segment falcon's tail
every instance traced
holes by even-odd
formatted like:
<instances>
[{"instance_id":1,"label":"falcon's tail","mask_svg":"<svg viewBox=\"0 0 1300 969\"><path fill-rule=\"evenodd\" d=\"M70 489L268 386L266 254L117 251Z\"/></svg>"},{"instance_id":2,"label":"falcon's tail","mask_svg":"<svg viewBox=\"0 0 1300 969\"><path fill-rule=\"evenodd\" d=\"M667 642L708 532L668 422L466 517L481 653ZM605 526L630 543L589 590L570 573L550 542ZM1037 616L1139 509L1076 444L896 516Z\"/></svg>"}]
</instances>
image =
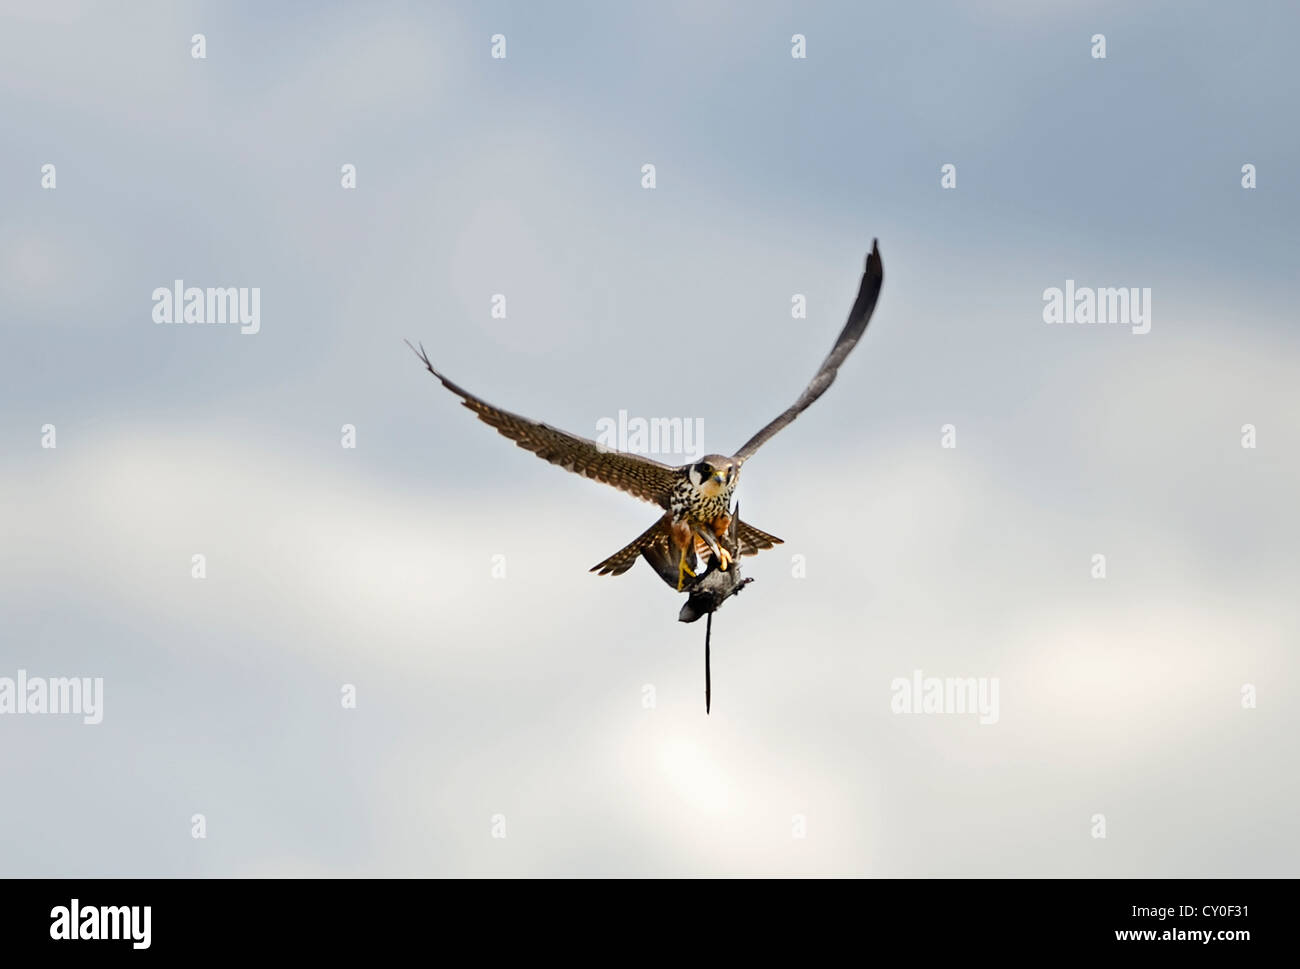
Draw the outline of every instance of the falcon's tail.
<instances>
[{"instance_id":1,"label":"falcon's tail","mask_svg":"<svg viewBox=\"0 0 1300 969\"><path fill-rule=\"evenodd\" d=\"M658 519L653 525L625 547L589 570L602 575L621 575L630 569L644 551L666 560L668 541L663 519ZM743 521L737 521L738 555L750 556L779 544L783 544L783 540L762 531ZM706 550L699 548L701 554ZM672 570L677 569L674 563Z\"/></svg>"},{"instance_id":2,"label":"falcon's tail","mask_svg":"<svg viewBox=\"0 0 1300 969\"><path fill-rule=\"evenodd\" d=\"M743 521L738 521L737 534L740 556L748 556L756 554L760 551L769 549L778 544L783 544L783 540L762 531Z\"/></svg>"}]
</instances>

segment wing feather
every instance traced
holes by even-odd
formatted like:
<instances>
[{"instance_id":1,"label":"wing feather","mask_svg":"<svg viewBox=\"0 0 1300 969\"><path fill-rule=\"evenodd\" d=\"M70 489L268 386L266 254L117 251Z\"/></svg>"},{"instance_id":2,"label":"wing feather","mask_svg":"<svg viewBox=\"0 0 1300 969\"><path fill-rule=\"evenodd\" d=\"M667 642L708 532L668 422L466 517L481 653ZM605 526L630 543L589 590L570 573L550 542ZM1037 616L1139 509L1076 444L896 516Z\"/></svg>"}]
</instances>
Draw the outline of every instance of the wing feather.
<instances>
[{"instance_id":1,"label":"wing feather","mask_svg":"<svg viewBox=\"0 0 1300 969\"><path fill-rule=\"evenodd\" d=\"M678 469L641 456L605 448L592 441L495 407L458 386L434 368L422 346L418 350L407 341L429 371L449 390L461 398L463 405L473 411L477 417L522 448L555 465L619 489L667 509L672 489L679 476Z\"/></svg>"},{"instance_id":2,"label":"wing feather","mask_svg":"<svg viewBox=\"0 0 1300 969\"><path fill-rule=\"evenodd\" d=\"M793 421L829 388L835 379L838 369L863 334L872 315L883 280L883 268L877 244L873 239L873 248L867 259L858 294L847 321L830 352L814 377L794 404L758 432L737 451L735 457L742 463L755 453L759 447Z\"/></svg>"}]
</instances>

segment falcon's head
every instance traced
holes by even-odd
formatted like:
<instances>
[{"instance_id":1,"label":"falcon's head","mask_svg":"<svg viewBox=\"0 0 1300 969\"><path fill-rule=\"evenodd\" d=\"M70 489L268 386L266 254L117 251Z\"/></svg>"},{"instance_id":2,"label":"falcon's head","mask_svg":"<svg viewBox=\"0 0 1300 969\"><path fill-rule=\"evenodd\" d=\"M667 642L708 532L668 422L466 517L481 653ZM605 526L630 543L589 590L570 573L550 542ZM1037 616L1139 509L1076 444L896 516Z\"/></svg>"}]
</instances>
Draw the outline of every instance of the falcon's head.
<instances>
[{"instance_id":1,"label":"falcon's head","mask_svg":"<svg viewBox=\"0 0 1300 969\"><path fill-rule=\"evenodd\" d=\"M710 498L714 497L733 488L739 473L738 465L730 458L716 454L706 456L690 467L689 476L692 485L703 495Z\"/></svg>"}]
</instances>

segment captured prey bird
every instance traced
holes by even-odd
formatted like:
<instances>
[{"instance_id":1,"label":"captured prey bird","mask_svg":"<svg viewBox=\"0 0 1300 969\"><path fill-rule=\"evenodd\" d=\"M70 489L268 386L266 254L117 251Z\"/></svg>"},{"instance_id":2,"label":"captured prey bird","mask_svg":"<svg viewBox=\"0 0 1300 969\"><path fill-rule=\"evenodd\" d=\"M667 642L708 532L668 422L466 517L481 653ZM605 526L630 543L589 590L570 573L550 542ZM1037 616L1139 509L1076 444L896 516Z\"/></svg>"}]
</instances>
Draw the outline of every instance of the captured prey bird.
<instances>
[{"instance_id":1,"label":"captured prey bird","mask_svg":"<svg viewBox=\"0 0 1300 969\"><path fill-rule=\"evenodd\" d=\"M706 715L711 711L711 665L710 650L713 613L729 598L739 592L754 580L741 577L739 563L732 562L726 570L720 569L721 557L709 558L706 570L689 584L689 595L679 614L679 622L695 622L702 616L707 616L705 640L705 689ZM674 567L667 546L653 545L641 552L648 564L671 586L674 582ZM733 553L737 550L737 528L739 524L739 504L737 503L727 535L717 538L723 549Z\"/></svg>"},{"instance_id":2,"label":"captured prey bird","mask_svg":"<svg viewBox=\"0 0 1300 969\"><path fill-rule=\"evenodd\" d=\"M681 593L694 587L700 558L709 565L704 573L727 572L735 558L770 548L783 541L742 521L732 511L732 498L743 466L761 446L787 426L826 391L835 379L839 368L864 333L875 306L884 275L878 246L873 242L857 296L844 327L815 376L796 401L729 456L714 454L677 468L637 454L618 451L548 425L495 407L451 381L434 367L423 348L410 347L434 376L483 421L523 448L564 469L613 486L663 508L663 514L637 538L590 570L603 575L623 575L643 556L669 585ZM704 603L699 614L710 613L722 600L700 588L692 597ZM710 581L724 584L722 599L738 590L742 584L722 577Z\"/></svg>"}]
</instances>

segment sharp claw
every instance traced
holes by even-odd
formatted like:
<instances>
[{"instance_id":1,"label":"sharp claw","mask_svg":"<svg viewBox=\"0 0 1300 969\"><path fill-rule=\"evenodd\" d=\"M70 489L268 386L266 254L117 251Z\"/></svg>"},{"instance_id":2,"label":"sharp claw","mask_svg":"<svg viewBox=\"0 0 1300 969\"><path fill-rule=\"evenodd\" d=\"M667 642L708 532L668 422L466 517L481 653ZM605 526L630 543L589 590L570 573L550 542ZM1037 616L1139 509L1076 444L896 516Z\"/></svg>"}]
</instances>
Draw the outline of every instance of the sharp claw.
<instances>
[{"instance_id":1,"label":"sharp claw","mask_svg":"<svg viewBox=\"0 0 1300 969\"><path fill-rule=\"evenodd\" d=\"M695 579L696 573L687 565L686 558L686 550L684 547L679 562L679 578L677 587L677 591L683 591L684 586L685 576L688 575Z\"/></svg>"}]
</instances>

